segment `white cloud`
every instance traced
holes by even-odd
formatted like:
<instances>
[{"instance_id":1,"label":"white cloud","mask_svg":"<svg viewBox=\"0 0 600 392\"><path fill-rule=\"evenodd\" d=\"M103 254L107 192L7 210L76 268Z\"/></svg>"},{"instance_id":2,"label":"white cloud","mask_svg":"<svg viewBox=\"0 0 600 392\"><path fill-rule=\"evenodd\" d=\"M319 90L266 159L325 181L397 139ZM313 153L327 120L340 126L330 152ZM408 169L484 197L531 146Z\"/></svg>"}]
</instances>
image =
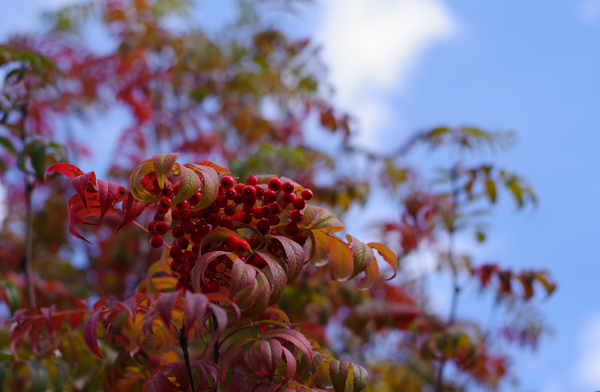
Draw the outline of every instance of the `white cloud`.
<instances>
[{"instance_id":1,"label":"white cloud","mask_svg":"<svg viewBox=\"0 0 600 392\"><path fill-rule=\"evenodd\" d=\"M575 377L579 384L583 385L590 388L597 388L600 384L600 316L596 315L584 323L583 331L580 335L580 360L577 367L577 373Z\"/></svg>"},{"instance_id":2,"label":"white cloud","mask_svg":"<svg viewBox=\"0 0 600 392\"><path fill-rule=\"evenodd\" d=\"M391 119L391 111L386 102L386 94L397 91L402 87L424 51L433 44L452 35L456 30L455 23L449 13L439 0L327 0L325 4L325 14L319 37L324 46L324 58L330 69L330 79L336 88L338 104L358 115L362 132L367 137Z\"/></svg>"}]
</instances>

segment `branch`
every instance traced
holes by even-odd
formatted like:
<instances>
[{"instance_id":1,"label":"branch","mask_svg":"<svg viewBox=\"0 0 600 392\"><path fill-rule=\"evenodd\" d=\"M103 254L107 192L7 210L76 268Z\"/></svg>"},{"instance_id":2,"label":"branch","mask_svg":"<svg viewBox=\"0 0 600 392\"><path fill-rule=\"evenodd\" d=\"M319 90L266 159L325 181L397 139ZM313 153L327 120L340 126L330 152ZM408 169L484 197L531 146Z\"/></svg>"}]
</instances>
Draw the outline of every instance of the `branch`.
<instances>
[{"instance_id":1,"label":"branch","mask_svg":"<svg viewBox=\"0 0 600 392\"><path fill-rule=\"evenodd\" d=\"M186 326L184 321L180 331L178 331L180 345L183 351L183 354L187 369L191 388L192 388L192 392L195 392L195 387L191 367L189 356L188 347L188 340L186 332Z\"/></svg>"}]
</instances>

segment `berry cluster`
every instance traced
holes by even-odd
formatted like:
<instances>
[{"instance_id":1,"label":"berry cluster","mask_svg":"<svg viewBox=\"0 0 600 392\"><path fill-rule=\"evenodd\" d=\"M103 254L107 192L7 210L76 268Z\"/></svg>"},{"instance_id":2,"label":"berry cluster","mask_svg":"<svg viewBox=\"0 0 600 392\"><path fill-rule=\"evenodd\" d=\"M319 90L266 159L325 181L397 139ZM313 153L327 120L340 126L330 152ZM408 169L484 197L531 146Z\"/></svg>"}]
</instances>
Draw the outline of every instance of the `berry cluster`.
<instances>
[{"instance_id":1,"label":"berry cluster","mask_svg":"<svg viewBox=\"0 0 600 392\"><path fill-rule=\"evenodd\" d=\"M153 248L161 248L164 244L163 237L169 233L174 237L169 253L173 260L170 266L173 272L178 278L176 289L185 288L193 292L190 275L200 254L213 250L234 252L242 261L264 269L266 261L249 250L265 248L275 256L285 257L281 244L276 240L267 241L263 235L286 235L303 246L307 237L300 231L298 224L303 220L306 201L312 199L313 193L308 189L297 190L293 182L283 182L277 178L270 178L266 186L260 185L257 177L249 176L246 180L246 184L236 182L236 178L229 176L221 177L218 196L213 204L203 209L194 209L203 197L198 191L187 200L173 206L171 197L178 194L179 185L171 186L168 180L158 204L158 210L153 221L148 226L148 231L152 236L150 243ZM227 287L233 261L224 255L213 260L208 266L203 278L202 292L218 292L223 286ZM232 235L212 249L210 243L201 248L203 237L218 227L224 227L230 230L242 229L252 232L256 235L248 238ZM163 217L171 210L173 222L172 228L168 226Z\"/></svg>"}]
</instances>

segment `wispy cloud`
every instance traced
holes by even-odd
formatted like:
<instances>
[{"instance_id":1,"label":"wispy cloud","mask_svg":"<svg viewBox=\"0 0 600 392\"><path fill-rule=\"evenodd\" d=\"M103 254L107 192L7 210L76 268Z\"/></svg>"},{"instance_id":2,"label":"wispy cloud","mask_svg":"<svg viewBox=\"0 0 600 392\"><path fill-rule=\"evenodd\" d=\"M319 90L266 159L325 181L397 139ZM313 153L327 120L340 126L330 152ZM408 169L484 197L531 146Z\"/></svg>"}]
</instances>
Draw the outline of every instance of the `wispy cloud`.
<instances>
[{"instance_id":1,"label":"wispy cloud","mask_svg":"<svg viewBox=\"0 0 600 392\"><path fill-rule=\"evenodd\" d=\"M583 22L588 24L592 24L600 21L600 0L583 0L579 5L577 12L579 19Z\"/></svg>"},{"instance_id":2,"label":"wispy cloud","mask_svg":"<svg viewBox=\"0 0 600 392\"><path fill-rule=\"evenodd\" d=\"M367 142L375 131L390 119L390 109L386 99L388 94L400 90L423 53L433 44L449 37L456 31L455 22L446 8L437 0L330 0L325 3L325 13L322 26L318 36L324 47L324 58L330 69L330 79L336 88L339 104L357 115L361 125L362 132Z\"/></svg>"}]
</instances>

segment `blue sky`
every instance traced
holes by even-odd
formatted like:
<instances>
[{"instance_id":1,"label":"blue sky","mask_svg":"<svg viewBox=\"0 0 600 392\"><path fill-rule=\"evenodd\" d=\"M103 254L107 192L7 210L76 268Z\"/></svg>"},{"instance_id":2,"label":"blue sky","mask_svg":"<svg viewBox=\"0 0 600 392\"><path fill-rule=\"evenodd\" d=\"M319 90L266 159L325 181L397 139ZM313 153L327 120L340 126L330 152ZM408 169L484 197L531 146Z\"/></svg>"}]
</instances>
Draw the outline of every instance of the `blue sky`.
<instances>
[{"instance_id":1,"label":"blue sky","mask_svg":"<svg viewBox=\"0 0 600 392\"><path fill-rule=\"evenodd\" d=\"M600 132L600 0L542 1L506 0L483 1L401 0L322 0L314 6L306 7L296 16L280 21L294 35L311 35L324 44L324 55L330 67L330 80L336 87L338 104L356 114L361 124L360 142L381 150L397 145L412 132L444 124L455 126L469 124L492 130L515 130L518 134L518 144L510 152L485 158L519 172L533 183L540 199L539 209L517 215L513 202L505 197L494 217L489 244L474 251L479 261L497 261L515 268L549 268L559 282L559 291L542 307L556 334L542 343L539 353L518 355L515 370L521 381L518 391L574 392L600 389L600 305L597 294L599 276L600 212L597 201L600 191L598 179ZM44 8L68 2L64 0L30 0L25 3L11 2L0 6L0 38L16 29L24 31L38 28L38 14ZM203 0L196 18L212 29L231 17L231 1L213 1ZM104 122L110 124L127 121L117 112ZM441 309L448 305L440 288L436 293ZM462 310L469 314L476 312L469 301ZM424 163L429 159L426 154L417 154L416 159ZM101 149L111 151L108 144Z\"/></svg>"}]
</instances>

